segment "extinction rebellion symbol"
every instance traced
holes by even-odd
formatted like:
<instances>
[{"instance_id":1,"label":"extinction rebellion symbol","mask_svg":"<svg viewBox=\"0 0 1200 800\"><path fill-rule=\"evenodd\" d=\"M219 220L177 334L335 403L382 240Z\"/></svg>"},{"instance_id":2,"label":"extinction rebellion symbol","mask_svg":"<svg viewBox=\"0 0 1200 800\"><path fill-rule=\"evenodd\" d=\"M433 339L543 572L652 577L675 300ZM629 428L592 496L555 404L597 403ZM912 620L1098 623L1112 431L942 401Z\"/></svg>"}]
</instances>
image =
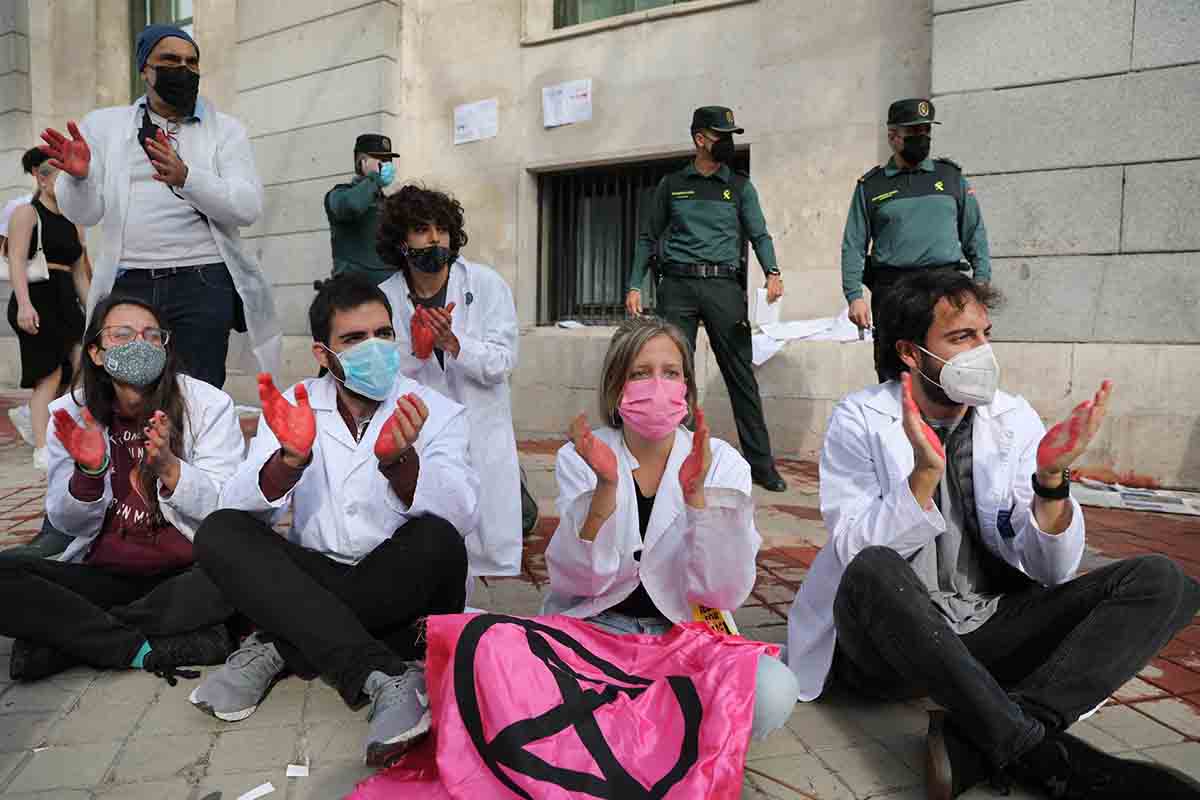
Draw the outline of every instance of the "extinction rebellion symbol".
<instances>
[{"instance_id":1,"label":"extinction rebellion symbol","mask_svg":"<svg viewBox=\"0 0 1200 800\"><path fill-rule=\"evenodd\" d=\"M591 652L567 633L532 620L495 614L482 614L467 623L459 636L454 663L454 687L461 719L480 756L496 778L520 798L534 798L514 782L503 768L568 790L610 800L660 800L685 777L698 759L700 728L703 712L698 692L690 677L672 676L667 679L679 705L684 724L679 757L669 772L648 790L616 759L595 716L597 710L623 695L637 699L654 681L627 673ZM554 678L564 702L536 717L511 722L488 742L486 738L475 682L475 658L482 637L495 625L513 625L524 629L531 656L542 663ZM526 749L527 745L553 736L572 727L604 777L552 765ZM594 668L598 673L586 676L564 661L551 645L550 639L571 651L582 661ZM605 686L602 690L584 687L581 683Z\"/></svg>"}]
</instances>

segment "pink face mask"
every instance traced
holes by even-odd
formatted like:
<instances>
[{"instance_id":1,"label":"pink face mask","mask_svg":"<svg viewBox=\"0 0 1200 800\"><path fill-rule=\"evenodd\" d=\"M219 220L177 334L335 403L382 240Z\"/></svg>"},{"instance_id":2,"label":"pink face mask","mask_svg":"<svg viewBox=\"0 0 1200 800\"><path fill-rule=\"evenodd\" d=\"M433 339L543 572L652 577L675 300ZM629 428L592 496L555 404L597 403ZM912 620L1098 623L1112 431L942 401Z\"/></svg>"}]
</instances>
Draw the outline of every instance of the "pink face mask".
<instances>
[{"instance_id":1,"label":"pink face mask","mask_svg":"<svg viewBox=\"0 0 1200 800\"><path fill-rule=\"evenodd\" d=\"M626 382L619 409L622 420L635 432L648 440L660 440L671 434L688 415L688 407L686 402L687 384L681 381L651 378Z\"/></svg>"}]
</instances>

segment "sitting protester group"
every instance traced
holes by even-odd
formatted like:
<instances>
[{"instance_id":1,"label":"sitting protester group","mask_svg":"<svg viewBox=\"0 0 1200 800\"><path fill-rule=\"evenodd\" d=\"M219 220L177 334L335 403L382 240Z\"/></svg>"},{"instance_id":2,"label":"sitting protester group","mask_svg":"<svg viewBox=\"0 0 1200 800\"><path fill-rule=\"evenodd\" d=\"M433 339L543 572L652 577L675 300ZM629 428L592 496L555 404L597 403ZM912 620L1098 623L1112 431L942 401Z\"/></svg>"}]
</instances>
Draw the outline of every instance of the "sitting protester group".
<instances>
[{"instance_id":1,"label":"sitting protester group","mask_svg":"<svg viewBox=\"0 0 1200 800\"><path fill-rule=\"evenodd\" d=\"M846 397L831 414L820 463L820 502L829 537L792 603L786 655L773 645L751 647L696 620L740 607L754 587L759 546L749 464L732 446L711 436L698 400L691 348L677 327L640 315L616 329L599 375L599 427L580 413L556 459L559 522L545 554L550 580L542 611L523 635L485 635L465 621L469 576L514 574L520 567L520 495L507 382L517 356L512 294L494 271L464 259L461 207L446 195L408 187L385 201L380 252L402 268L381 286L353 272L323 282L309 311L315 377L281 392L269 374L258 376L262 415L247 454L229 395L180 372L171 334L152 304L115 294L99 303L84 334L82 365L71 391L51 406L47 516L72 542L59 557L0 560L0 634L13 637L12 677L34 681L78 664L192 678L185 666L216 665L189 695L195 708L231 724L248 718L280 679L322 677L351 707L368 706L367 765L388 766L435 729L477 731L444 747L475 748L498 786L517 785L488 755L500 746L521 754L519 768L556 770L523 747L572 725L589 752L649 753L656 735L682 735L682 763L702 772L730 755L738 787L747 743L783 726L795 705L836 689L880 701L929 695L941 708L930 715L926 767L929 798L954 798L978 783L1014 781L1052 797L1198 797L1196 782L1168 767L1106 755L1067 731L1149 662L1200 608L1200 586L1164 555L1114 562L1076 578L1085 547L1085 516L1070 495L1070 471L1098 433L1113 389L1107 382L1048 433L1027 401L999 390L999 369L989 343L995 292L954 271L926 271L896 283L884 313L883 382ZM553 679L546 685L478 665L502 663L517 639ZM542 716L484 734L481 720L515 704ZM703 672L717 662L744 689L724 695ZM590 786L595 776L559 769L562 785ZM703 734L707 724L735 740L728 750ZM555 686L554 697L522 698L532 685ZM517 624L514 617L484 612L486 626Z\"/></svg>"}]
</instances>

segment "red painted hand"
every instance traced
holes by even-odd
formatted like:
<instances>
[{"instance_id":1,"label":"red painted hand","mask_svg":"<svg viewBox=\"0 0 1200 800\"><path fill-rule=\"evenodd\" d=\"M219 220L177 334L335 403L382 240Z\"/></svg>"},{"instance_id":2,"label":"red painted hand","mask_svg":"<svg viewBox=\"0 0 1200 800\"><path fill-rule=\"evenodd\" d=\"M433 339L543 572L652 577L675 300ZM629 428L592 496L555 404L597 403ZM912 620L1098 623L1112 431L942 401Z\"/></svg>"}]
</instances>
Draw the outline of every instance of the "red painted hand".
<instances>
[{"instance_id":1,"label":"red painted hand","mask_svg":"<svg viewBox=\"0 0 1200 800\"><path fill-rule=\"evenodd\" d=\"M51 165L80 179L88 177L90 166L90 149L74 121L69 121L68 130L72 138L68 139L55 129L48 128L41 134L45 144L40 146L41 151L49 156Z\"/></svg>"},{"instance_id":2,"label":"red painted hand","mask_svg":"<svg viewBox=\"0 0 1200 800\"><path fill-rule=\"evenodd\" d=\"M1105 380L1093 398L1076 406L1069 417L1053 426L1045 435L1039 444L1037 454L1038 471L1050 475L1068 469L1087 448L1098 430L1106 413L1107 403L1112 390L1112 381Z\"/></svg>"},{"instance_id":3,"label":"red painted hand","mask_svg":"<svg viewBox=\"0 0 1200 800\"><path fill-rule=\"evenodd\" d=\"M263 418L279 441L284 454L297 464L306 463L310 457L316 434L315 417L310 405L306 388L303 384L298 384L295 389L296 406L289 403L277 389L270 374L261 372L258 377L258 388L263 410Z\"/></svg>"},{"instance_id":4,"label":"red painted hand","mask_svg":"<svg viewBox=\"0 0 1200 800\"><path fill-rule=\"evenodd\" d=\"M172 472L178 465L178 458L171 449L172 434L170 421L165 413L159 409L152 417L149 425L143 430L146 441L146 451L145 464L157 475L162 477Z\"/></svg>"},{"instance_id":5,"label":"red painted hand","mask_svg":"<svg viewBox=\"0 0 1200 800\"><path fill-rule=\"evenodd\" d=\"M450 303L444 308L427 308L425 318L434 333L434 346L438 348L456 355L459 348L457 338L452 330L452 313L456 303Z\"/></svg>"},{"instance_id":6,"label":"red painted hand","mask_svg":"<svg viewBox=\"0 0 1200 800\"><path fill-rule=\"evenodd\" d=\"M82 413L83 426L79 425L65 408L54 411L54 420L55 434L76 463L84 469L94 472L102 467L107 454L107 443L104 433L85 407Z\"/></svg>"},{"instance_id":7,"label":"red painted hand","mask_svg":"<svg viewBox=\"0 0 1200 800\"><path fill-rule=\"evenodd\" d=\"M418 438L429 413L426 405L416 394L410 393L398 398L395 411L384 425L375 443L374 452L379 461L386 466L398 460L409 450Z\"/></svg>"},{"instance_id":8,"label":"red painted hand","mask_svg":"<svg viewBox=\"0 0 1200 800\"><path fill-rule=\"evenodd\" d=\"M944 471L946 460L944 448L934 431L924 420L913 396L912 387L912 373L906 372L901 376L903 413L903 427L913 449L916 466L928 470Z\"/></svg>"},{"instance_id":9,"label":"red painted hand","mask_svg":"<svg viewBox=\"0 0 1200 800\"><path fill-rule=\"evenodd\" d=\"M607 444L595 437L588 424L585 415L581 413L573 421L570 428L569 436L578 453L594 472L601 483L617 484L617 463L615 454Z\"/></svg>"},{"instance_id":10,"label":"red painted hand","mask_svg":"<svg viewBox=\"0 0 1200 800\"><path fill-rule=\"evenodd\" d=\"M437 334L430 323L428 312L422 305L415 310L411 321L410 332L413 355L422 360L428 359L432 355Z\"/></svg>"},{"instance_id":11,"label":"red painted hand","mask_svg":"<svg viewBox=\"0 0 1200 800\"><path fill-rule=\"evenodd\" d=\"M701 407L695 409L695 431L693 437L692 448L680 468L679 479L685 499L703 489L705 479L712 462L710 432Z\"/></svg>"}]
</instances>

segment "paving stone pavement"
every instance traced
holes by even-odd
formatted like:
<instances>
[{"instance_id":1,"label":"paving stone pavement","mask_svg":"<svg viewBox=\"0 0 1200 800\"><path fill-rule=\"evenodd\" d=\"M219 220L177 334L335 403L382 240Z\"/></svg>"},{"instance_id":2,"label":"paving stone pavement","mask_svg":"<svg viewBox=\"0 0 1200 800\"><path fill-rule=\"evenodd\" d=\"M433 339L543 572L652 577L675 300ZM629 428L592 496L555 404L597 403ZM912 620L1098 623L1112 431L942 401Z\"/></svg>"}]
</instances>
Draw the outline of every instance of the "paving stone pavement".
<instances>
[{"instance_id":1,"label":"paving stone pavement","mask_svg":"<svg viewBox=\"0 0 1200 800\"><path fill-rule=\"evenodd\" d=\"M196 682L182 681L175 688L145 673L75 669L33 686L7 683L11 641L0 637L0 798L200 800L215 790L230 800L267 781L276 787L269 800L312 800L342 797L370 772L361 764L366 712L349 710L327 684L290 678L278 684L255 714L243 723L227 725L195 711L185 699ZM834 697L798 706L784 729L749 748L743 798L780 800L854 798L923 798L922 773L927 701L881 705ZM1105 751L1160 761L1200 777L1200 629L1193 624L1093 717L1076 725L1073 731ZM735 616L744 636L783 644L788 604L825 536L817 509L816 466L792 461L781 466L792 488L780 496L755 490L760 504L756 519L765 542L753 597ZM554 526L553 442L524 442L521 457L544 515L537 535L528 540L522 577L478 583L471 605L516 614L536 614L545 584L544 548ZM1167 552L1177 556L1192 576L1200 575L1200 523L1193 519L1088 509L1091 565L1137 552ZM21 394L0 394L0 548L28 540L36 533L42 514L45 479L32 469L31 450L20 442L3 411L22 400ZM288 763L309 763L308 778L286 778ZM970 800L994 797L986 788L965 795Z\"/></svg>"}]
</instances>

